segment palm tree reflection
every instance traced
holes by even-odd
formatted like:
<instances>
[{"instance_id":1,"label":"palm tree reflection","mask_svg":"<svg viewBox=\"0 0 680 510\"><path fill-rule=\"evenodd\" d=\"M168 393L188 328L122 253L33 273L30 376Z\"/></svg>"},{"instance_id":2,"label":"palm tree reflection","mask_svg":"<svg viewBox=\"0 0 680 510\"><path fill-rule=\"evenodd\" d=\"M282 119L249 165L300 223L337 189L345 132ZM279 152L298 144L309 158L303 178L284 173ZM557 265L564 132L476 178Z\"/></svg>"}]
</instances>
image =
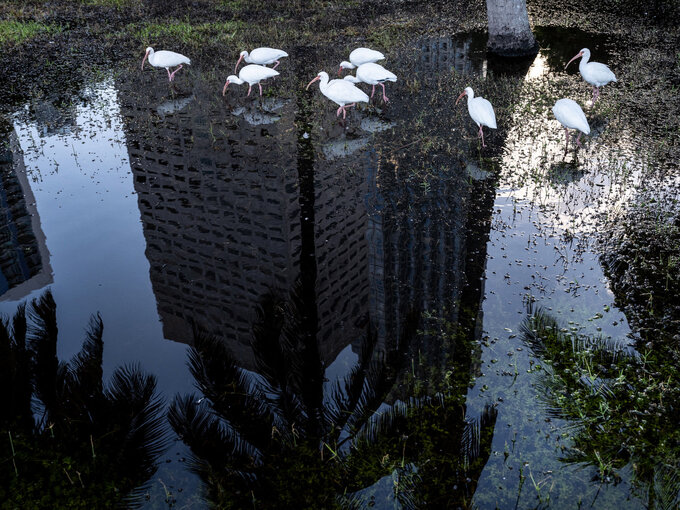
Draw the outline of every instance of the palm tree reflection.
<instances>
[{"instance_id":1,"label":"palm tree reflection","mask_svg":"<svg viewBox=\"0 0 680 510\"><path fill-rule=\"evenodd\" d=\"M490 450L497 412L488 408L478 422L466 421L460 394L441 392L431 396L418 395L399 400L395 395L415 386L408 354L418 338L416 316L407 320L399 339L380 347L371 328L362 340L356 364L338 383L324 380L325 366L319 356L315 335L307 335L301 286L297 284L287 301L270 294L261 299L252 333L252 346L256 358L257 374L239 368L223 342L197 330L188 362L200 394L177 396L168 411L171 425L192 450L191 465L205 483L205 499L218 508L241 508L254 505L259 508L359 508L372 499L376 482L389 474L400 480L393 497L406 507L430 505L439 508L453 503L467 507Z\"/></svg>"},{"instance_id":2,"label":"palm tree reflection","mask_svg":"<svg viewBox=\"0 0 680 510\"><path fill-rule=\"evenodd\" d=\"M680 503L680 432L677 425L680 421L680 410L677 405L680 395L677 374L678 347L666 345L636 353L617 344L611 345L600 339L570 335L561 330L556 320L540 309L526 318L522 333L533 352L545 362L547 369L540 381L541 393L549 416L570 421L575 427L571 446L564 450L563 461L570 463L581 463L596 467L593 481L600 484L619 483L623 468L632 467L634 494L646 502L647 508L677 508Z\"/></svg>"},{"instance_id":3,"label":"palm tree reflection","mask_svg":"<svg viewBox=\"0 0 680 510\"><path fill-rule=\"evenodd\" d=\"M135 366L115 369L107 388L102 382L103 324L99 315L91 319L81 351L68 363L59 361L56 354L58 333L55 301L48 290L28 306L20 305L12 320L0 319L0 383L4 404L0 409L0 427L3 439L0 448L0 499L11 508L99 508L115 506L135 506L141 502L146 482L156 470L155 463L165 446L162 409L163 403L157 394L155 377L146 375Z\"/></svg>"}]
</instances>

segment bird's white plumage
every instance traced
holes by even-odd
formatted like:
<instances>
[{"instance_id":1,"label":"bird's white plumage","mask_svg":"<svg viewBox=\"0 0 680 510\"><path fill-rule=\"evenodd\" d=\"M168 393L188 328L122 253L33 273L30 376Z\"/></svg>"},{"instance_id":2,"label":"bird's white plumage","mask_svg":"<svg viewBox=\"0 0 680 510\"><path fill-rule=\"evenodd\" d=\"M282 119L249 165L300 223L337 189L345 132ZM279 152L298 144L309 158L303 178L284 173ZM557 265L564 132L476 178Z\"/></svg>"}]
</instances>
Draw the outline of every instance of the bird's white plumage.
<instances>
[{"instance_id":1,"label":"bird's white plumage","mask_svg":"<svg viewBox=\"0 0 680 510\"><path fill-rule=\"evenodd\" d=\"M489 101L481 97L475 97L471 87L467 87L465 91L468 98L468 110L471 117L478 126L483 125L493 129L497 129L495 113L491 104Z\"/></svg>"},{"instance_id":2,"label":"bird's white plumage","mask_svg":"<svg viewBox=\"0 0 680 510\"><path fill-rule=\"evenodd\" d=\"M288 54L284 51L280 49L264 47L254 49L249 53L246 51L241 52L241 56L245 62L252 64L265 65L271 64L284 57L288 57Z\"/></svg>"},{"instance_id":3,"label":"bird's white plumage","mask_svg":"<svg viewBox=\"0 0 680 510\"><path fill-rule=\"evenodd\" d=\"M366 63L361 65L357 68L356 77L361 81L371 85L375 85L386 81L397 82L397 76L380 65L375 63Z\"/></svg>"},{"instance_id":4,"label":"bird's white plumage","mask_svg":"<svg viewBox=\"0 0 680 510\"><path fill-rule=\"evenodd\" d=\"M250 64L243 67L240 71L238 77L242 84L244 81L250 85L256 84L263 80L279 75L279 72L273 69L260 65L254 64ZM239 83L235 79L233 83Z\"/></svg>"},{"instance_id":5,"label":"bird's white plumage","mask_svg":"<svg viewBox=\"0 0 680 510\"><path fill-rule=\"evenodd\" d=\"M590 133L590 128L588 122L584 113L580 106L574 101L565 97L564 99L559 99L552 108L553 113L557 119L564 127L578 130L587 135Z\"/></svg>"},{"instance_id":6,"label":"bird's white plumage","mask_svg":"<svg viewBox=\"0 0 680 510\"><path fill-rule=\"evenodd\" d=\"M255 64L250 64L243 67L240 71L238 76L234 75L229 75L223 89L223 95L224 95L229 84L232 83L239 84L248 83L249 86L248 95L250 94L250 88L255 84L259 84L263 80L279 75L279 72L271 68ZM262 95L262 88L260 84L260 95Z\"/></svg>"},{"instance_id":7,"label":"bird's white plumage","mask_svg":"<svg viewBox=\"0 0 680 510\"><path fill-rule=\"evenodd\" d=\"M151 65L155 67L162 67L166 69L184 64L190 64L191 62L189 58L181 54L166 50L154 51L152 47L147 48L148 56L148 60Z\"/></svg>"},{"instance_id":8,"label":"bird's white plumage","mask_svg":"<svg viewBox=\"0 0 680 510\"><path fill-rule=\"evenodd\" d=\"M367 48L360 47L354 50L350 53L349 58L350 63L354 66L357 67L363 64L376 62L385 58L381 52Z\"/></svg>"},{"instance_id":9,"label":"bird's white plumage","mask_svg":"<svg viewBox=\"0 0 680 510\"><path fill-rule=\"evenodd\" d=\"M319 86L321 93L337 104L341 106L352 103L369 101L369 96L359 89L352 82L342 79L329 80L328 74L321 71L318 75L320 81Z\"/></svg>"},{"instance_id":10,"label":"bird's white plumage","mask_svg":"<svg viewBox=\"0 0 680 510\"><path fill-rule=\"evenodd\" d=\"M581 61L579 65L579 71L585 81L596 87L600 87L609 83L617 81L614 73L604 64L597 62L589 62L591 54L590 50L587 48L583 48L579 53L581 55Z\"/></svg>"}]
</instances>

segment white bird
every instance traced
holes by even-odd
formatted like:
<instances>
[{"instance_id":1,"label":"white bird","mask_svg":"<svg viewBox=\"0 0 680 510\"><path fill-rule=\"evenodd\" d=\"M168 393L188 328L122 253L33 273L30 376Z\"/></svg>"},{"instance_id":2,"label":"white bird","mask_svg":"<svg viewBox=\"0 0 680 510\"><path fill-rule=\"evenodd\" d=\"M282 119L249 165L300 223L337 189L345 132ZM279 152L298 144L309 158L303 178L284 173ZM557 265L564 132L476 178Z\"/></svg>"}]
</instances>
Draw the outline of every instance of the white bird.
<instances>
[{"instance_id":1,"label":"white bird","mask_svg":"<svg viewBox=\"0 0 680 510\"><path fill-rule=\"evenodd\" d=\"M278 49L266 47L261 47L253 50L249 53L248 51L242 51L236 64L234 72L236 73L239 63L243 60L247 63L251 64L266 65L273 63L275 63L273 70L280 64L279 59L289 56L285 51Z\"/></svg>"},{"instance_id":2,"label":"white bird","mask_svg":"<svg viewBox=\"0 0 680 510\"><path fill-rule=\"evenodd\" d=\"M356 72L356 76L349 75L344 77L344 79L353 83L359 83L361 82L369 84L373 86L371 97L372 98L374 94L376 85L381 85L383 89L383 98L384 102L389 101L385 93L385 87L384 82L388 81L395 82L397 81L397 76L380 65L375 63L366 63L359 66ZM346 63L344 61L341 66Z\"/></svg>"},{"instance_id":3,"label":"white bird","mask_svg":"<svg viewBox=\"0 0 680 510\"><path fill-rule=\"evenodd\" d=\"M588 62L592 53L588 48L584 48L565 65L565 70L571 62L580 57L582 57L579 67L580 73L585 81L593 86L593 105L599 96L599 87L603 86L611 82L616 82L617 80L613 72L604 64L596 62Z\"/></svg>"},{"instance_id":4,"label":"white bird","mask_svg":"<svg viewBox=\"0 0 680 510\"><path fill-rule=\"evenodd\" d=\"M240 84L238 85L248 82L249 86L247 97L250 94L252 85L257 84L259 85L260 96L262 96L262 87L260 82L265 79L279 75L279 72L261 65L249 64L240 70L239 76L234 75L230 75L227 79L223 89L223 95L225 95L227 87L231 83Z\"/></svg>"},{"instance_id":5,"label":"white bird","mask_svg":"<svg viewBox=\"0 0 680 510\"><path fill-rule=\"evenodd\" d=\"M575 101L565 98L557 101L552 109L553 113L557 119L565 128L566 139L565 156L568 150L569 135L568 128L575 129L580 131L576 140L576 144L580 146L580 136L581 132L587 135L591 132L588 122L584 113L580 106Z\"/></svg>"},{"instance_id":6,"label":"white bird","mask_svg":"<svg viewBox=\"0 0 680 510\"><path fill-rule=\"evenodd\" d=\"M155 52L152 47L147 47L144 59L143 60L141 68L143 70L145 61L148 58L150 64L155 67L165 67L168 73L169 81L172 81L176 72L177 72L182 68L184 64L190 65L190 59L183 55L175 52L163 50ZM170 67L180 66L171 73L170 72Z\"/></svg>"},{"instance_id":7,"label":"white bird","mask_svg":"<svg viewBox=\"0 0 680 510\"><path fill-rule=\"evenodd\" d=\"M342 71L342 69L353 69L367 63L374 63L385 58L381 52L366 48L361 47L352 51L349 56L349 62L345 61L341 62L338 72L338 76Z\"/></svg>"},{"instance_id":8,"label":"white bird","mask_svg":"<svg viewBox=\"0 0 680 510\"><path fill-rule=\"evenodd\" d=\"M471 117L479 127L479 135L482 139L482 146L485 147L482 126L486 126L493 129L497 129L495 113L491 104L489 101L481 97L474 97L474 93L472 87L467 87L459 96L456 102L456 106L461 98L466 95L468 96L468 110Z\"/></svg>"},{"instance_id":9,"label":"white bird","mask_svg":"<svg viewBox=\"0 0 680 510\"><path fill-rule=\"evenodd\" d=\"M369 96L359 89L352 83L343 79L336 79L329 81L329 77L327 73L322 71L307 85L306 90L315 81L320 80L319 88L322 94L340 106L337 111L336 116L339 116L342 110L343 116L343 120L346 116L346 108L356 105L357 102L369 102Z\"/></svg>"}]
</instances>

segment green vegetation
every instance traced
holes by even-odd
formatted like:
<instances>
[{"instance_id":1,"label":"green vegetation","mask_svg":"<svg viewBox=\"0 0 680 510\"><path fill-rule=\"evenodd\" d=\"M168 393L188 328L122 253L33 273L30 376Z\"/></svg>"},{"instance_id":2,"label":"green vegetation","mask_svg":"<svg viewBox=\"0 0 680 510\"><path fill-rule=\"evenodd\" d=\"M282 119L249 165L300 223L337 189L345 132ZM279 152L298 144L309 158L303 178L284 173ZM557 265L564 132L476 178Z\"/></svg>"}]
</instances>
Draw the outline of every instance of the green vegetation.
<instances>
[{"instance_id":1,"label":"green vegetation","mask_svg":"<svg viewBox=\"0 0 680 510\"><path fill-rule=\"evenodd\" d=\"M151 44L159 40L175 40L187 45L197 45L208 40L214 44L231 40L246 26L240 21L227 21L195 24L183 22L144 24L136 24L126 27L131 35L144 44Z\"/></svg>"},{"instance_id":2,"label":"green vegetation","mask_svg":"<svg viewBox=\"0 0 680 510\"><path fill-rule=\"evenodd\" d=\"M613 218L610 234L602 242L602 261L612 282L612 286L617 298L617 305L625 311L628 319L644 340L657 344L672 342L680 326L680 304L676 298L680 293L680 222L678 218L678 199L673 195L661 198L656 194L644 195L624 213Z\"/></svg>"},{"instance_id":3,"label":"green vegetation","mask_svg":"<svg viewBox=\"0 0 680 510\"><path fill-rule=\"evenodd\" d=\"M94 6L105 7L109 7L117 9L121 9L129 7L135 4L134 0L81 0L85 5Z\"/></svg>"},{"instance_id":4,"label":"green vegetation","mask_svg":"<svg viewBox=\"0 0 680 510\"><path fill-rule=\"evenodd\" d=\"M44 34L52 34L61 32L62 28L58 25L41 23L33 21L0 20L0 45L17 45L33 39Z\"/></svg>"},{"instance_id":5,"label":"green vegetation","mask_svg":"<svg viewBox=\"0 0 680 510\"><path fill-rule=\"evenodd\" d=\"M535 354L543 360L545 370L539 381L542 398L549 416L568 421L571 425L572 445L564 451L562 461L590 465L596 470L595 482L602 484L617 484L621 479L624 468L631 467L633 475L633 491L651 508L678 508L680 491L680 411L676 404L680 396L680 383L677 372L678 345L644 351L639 355L627 349L621 344L609 344L600 339L565 333L554 318L540 310L528 317L523 326L523 337Z\"/></svg>"}]
</instances>

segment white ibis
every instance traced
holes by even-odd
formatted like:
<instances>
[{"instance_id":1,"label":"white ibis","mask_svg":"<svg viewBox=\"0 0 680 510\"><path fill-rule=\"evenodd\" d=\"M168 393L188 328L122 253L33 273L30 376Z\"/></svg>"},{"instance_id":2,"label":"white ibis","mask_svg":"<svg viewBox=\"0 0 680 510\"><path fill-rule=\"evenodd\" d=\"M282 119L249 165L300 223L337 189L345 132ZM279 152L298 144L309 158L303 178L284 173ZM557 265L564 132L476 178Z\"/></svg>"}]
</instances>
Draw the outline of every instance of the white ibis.
<instances>
[{"instance_id":1,"label":"white ibis","mask_svg":"<svg viewBox=\"0 0 680 510\"><path fill-rule=\"evenodd\" d=\"M372 98L374 94L376 85L381 85L383 89L383 98L384 102L389 101L385 93L385 87L384 83L387 81L396 82L398 77L377 63L366 63L358 66L356 73L356 77L349 75L344 77L344 79L353 83L359 83L361 82L369 84L373 86L371 97ZM341 66L346 63L344 61Z\"/></svg>"},{"instance_id":2,"label":"white ibis","mask_svg":"<svg viewBox=\"0 0 680 510\"><path fill-rule=\"evenodd\" d=\"M353 69L367 63L374 63L385 58L381 52L366 48L361 47L352 51L349 56L349 62L345 61L341 62L338 72L338 76L342 71L342 69Z\"/></svg>"},{"instance_id":3,"label":"white ibis","mask_svg":"<svg viewBox=\"0 0 680 510\"><path fill-rule=\"evenodd\" d=\"M482 140L482 147L485 147L482 126L486 126L493 129L497 129L495 114L491 103L487 100L481 97L474 97L474 93L472 87L467 87L459 96L455 103L457 104L463 96L468 95L468 110L471 117L479 127L479 135Z\"/></svg>"},{"instance_id":4,"label":"white ibis","mask_svg":"<svg viewBox=\"0 0 680 510\"><path fill-rule=\"evenodd\" d=\"M576 129L587 135L590 133L590 127L583 111L579 105L575 101L565 98L557 101L552 109L553 113L557 119L565 128L566 139L565 156L568 150L569 135L568 128ZM580 132L575 142L580 146Z\"/></svg>"},{"instance_id":5,"label":"white ibis","mask_svg":"<svg viewBox=\"0 0 680 510\"><path fill-rule=\"evenodd\" d=\"M145 61L148 58L150 64L155 67L164 67L168 73L169 81L172 81L176 72L177 72L182 68L184 64L190 65L191 62L189 58L181 54L170 51L162 50L155 52L152 47L147 47L141 68L143 70ZM179 66L171 74L169 68Z\"/></svg>"},{"instance_id":6,"label":"white ibis","mask_svg":"<svg viewBox=\"0 0 680 510\"><path fill-rule=\"evenodd\" d=\"M260 96L262 96L262 87L260 81L279 75L279 72L264 66L253 64L249 64L240 70L239 76L234 75L230 75L227 79L223 89L223 95L225 95L227 87L231 83L239 84L248 83L249 87L247 97L250 94L252 85L257 84L259 85Z\"/></svg>"},{"instance_id":7,"label":"white ibis","mask_svg":"<svg viewBox=\"0 0 680 510\"><path fill-rule=\"evenodd\" d=\"M311 84L320 79L319 87L322 94L340 106L337 111L336 116L339 116L342 110L343 116L343 120L346 116L346 108L356 105L357 102L369 102L369 97L352 83L343 79L336 79L329 81L329 77L327 73L322 71L306 86L307 90Z\"/></svg>"},{"instance_id":8,"label":"white ibis","mask_svg":"<svg viewBox=\"0 0 680 510\"><path fill-rule=\"evenodd\" d=\"M587 48L583 48L566 64L565 69L574 60L581 57L581 61L579 65L579 71L585 81L593 86L593 105L599 96L599 87L603 86L611 82L616 82L617 80L613 72L604 64L596 62L588 62L592 52Z\"/></svg>"},{"instance_id":9,"label":"white ibis","mask_svg":"<svg viewBox=\"0 0 680 510\"><path fill-rule=\"evenodd\" d=\"M251 64L266 65L273 63L275 63L273 70L280 64L279 60L284 57L288 57L288 55L285 51L278 49L266 47L261 47L253 50L249 53L248 51L242 51L236 64L234 72L236 73L239 63L243 60L247 63Z\"/></svg>"}]
</instances>

